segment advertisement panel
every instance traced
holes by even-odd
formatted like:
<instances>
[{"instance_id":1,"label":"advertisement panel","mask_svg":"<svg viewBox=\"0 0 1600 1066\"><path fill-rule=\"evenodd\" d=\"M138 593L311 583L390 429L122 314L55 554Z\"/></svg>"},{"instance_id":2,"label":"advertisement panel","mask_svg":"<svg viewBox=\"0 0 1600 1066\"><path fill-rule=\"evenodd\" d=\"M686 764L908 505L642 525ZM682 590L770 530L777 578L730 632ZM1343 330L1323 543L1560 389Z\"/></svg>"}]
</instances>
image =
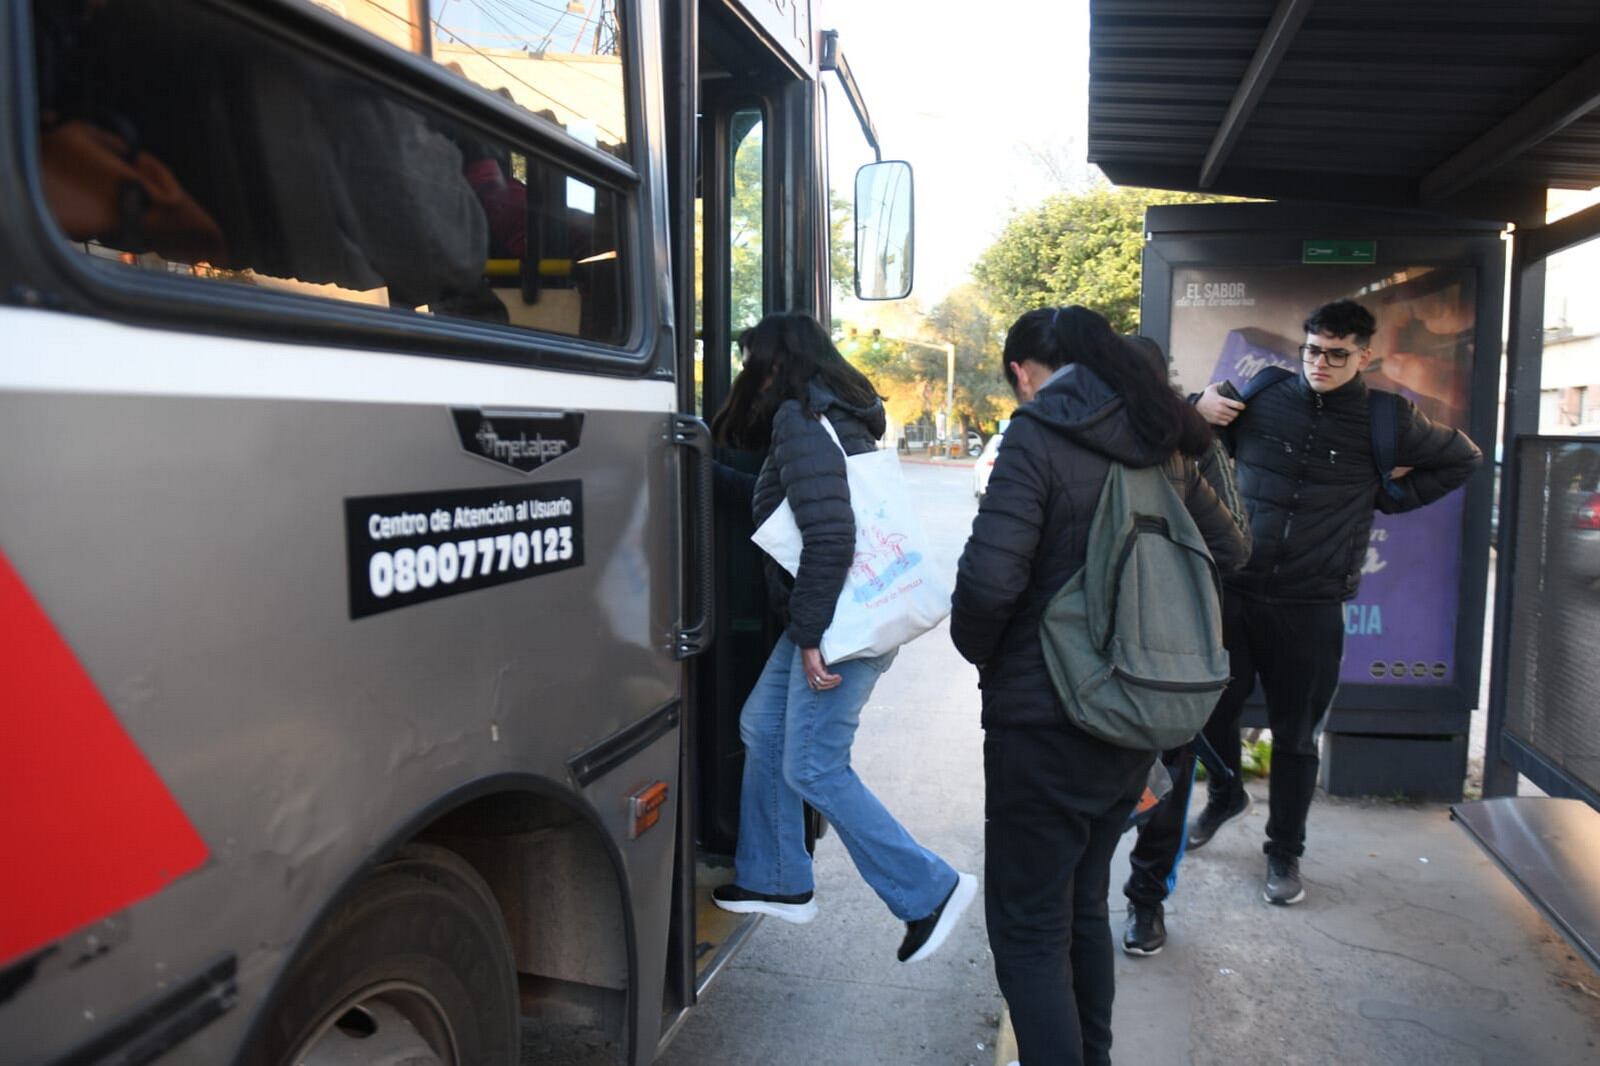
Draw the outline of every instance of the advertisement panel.
<instances>
[{"instance_id":1,"label":"advertisement panel","mask_svg":"<svg viewBox=\"0 0 1600 1066\"><path fill-rule=\"evenodd\" d=\"M1169 348L1176 380L1186 392L1197 392L1211 382L1231 381L1238 387L1265 366L1280 366L1299 373L1298 347L1304 340L1303 320L1313 308L1335 299L1354 298L1374 312L1379 328L1372 341L1373 361L1365 377L1370 387L1393 391L1412 401L1428 417L1466 430L1474 359L1476 271L1466 267L1347 265L1189 266L1172 270ZM1464 495L1457 491L1431 507L1403 515L1377 515L1359 595L1346 605L1346 645L1341 682L1417 686L1454 682Z\"/></svg>"}]
</instances>

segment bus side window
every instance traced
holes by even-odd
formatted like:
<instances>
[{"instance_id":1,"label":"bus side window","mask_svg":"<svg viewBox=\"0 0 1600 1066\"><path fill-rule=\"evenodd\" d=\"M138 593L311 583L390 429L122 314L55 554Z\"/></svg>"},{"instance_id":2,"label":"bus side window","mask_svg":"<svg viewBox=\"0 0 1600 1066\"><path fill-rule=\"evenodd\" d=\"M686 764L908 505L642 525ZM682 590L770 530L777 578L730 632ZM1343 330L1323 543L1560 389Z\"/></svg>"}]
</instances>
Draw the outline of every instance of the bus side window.
<instances>
[{"instance_id":1,"label":"bus side window","mask_svg":"<svg viewBox=\"0 0 1600 1066\"><path fill-rule=\"evenodd\" d=\"M444 118L373 82L193 0L36 0L41 108L41 180L47 205L69 240L110 269L133 267L303 295L493 322L617 343L627 338L619 229L621 193L549 164L530 183L526 152L486 132Z\"/></svg>"}]
</instances>

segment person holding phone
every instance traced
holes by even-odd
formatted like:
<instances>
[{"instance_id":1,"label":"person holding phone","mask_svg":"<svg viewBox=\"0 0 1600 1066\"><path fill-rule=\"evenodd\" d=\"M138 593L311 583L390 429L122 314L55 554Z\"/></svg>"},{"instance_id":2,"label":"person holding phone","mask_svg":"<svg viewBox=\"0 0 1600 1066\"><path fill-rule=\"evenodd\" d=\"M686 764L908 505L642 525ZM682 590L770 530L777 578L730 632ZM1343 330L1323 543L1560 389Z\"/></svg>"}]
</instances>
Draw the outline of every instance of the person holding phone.
<instances>
[{"instance_id":1,"label":"person holding phone","mask_svg":"<svg viewBox=\"0 0 1600 1066\"><path fill-rule=\"evenodd\" d=\"M1337 688L1345 635L1343 603L1357 594L1375 509L1394 514L1426 506L1466 482L1481 461L1481 451L1463 433L1433 422L1402 397L1396 397L1396 467L1378 470L1371 428L1371 394L1361 375L1372 359L1373 314L1355 301L1342 300L1317 308L1305 321L1299 374L1264 371L1282 379L1240 395L1213 383L1194 404L1235 456L1239 489L1251 516L1252 550L1244 567L1224 577L1224 637L1234 676L1203 732L1234 776L1208 777L1208 803L1188 829L1187 846L1198 849L1249 806L1240 771L1239 721L1244 703L1260 677L1273 738L1263 897L1270 904L1293 905L1306 898L1299 867L1319 765L1319 739Z\"/></svg>"}]
</instances>

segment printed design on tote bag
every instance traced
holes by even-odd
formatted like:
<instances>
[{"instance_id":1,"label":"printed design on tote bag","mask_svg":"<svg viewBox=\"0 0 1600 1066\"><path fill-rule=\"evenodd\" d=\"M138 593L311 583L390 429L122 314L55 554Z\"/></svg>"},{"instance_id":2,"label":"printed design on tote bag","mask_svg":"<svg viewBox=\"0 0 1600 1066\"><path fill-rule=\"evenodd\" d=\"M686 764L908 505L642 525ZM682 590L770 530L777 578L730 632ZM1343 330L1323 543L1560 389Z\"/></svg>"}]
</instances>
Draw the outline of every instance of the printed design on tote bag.
<instances>
[{"instance_id":1,"label":"printed design on tote bag","mask_svg":"<svg viewBox=\"0 0 1600 1066\"><path fill-rule=\"evenodd\" d=\"M867 603L880 597L898 577L916 567L922 560L921 553L906 550L907 533L874 524L866 525L858 532L856 553L849 575L856 580L852 592L856 603ZM887 520L887 509L880 507L873 518Z\"/></svg>"}]
</instances>

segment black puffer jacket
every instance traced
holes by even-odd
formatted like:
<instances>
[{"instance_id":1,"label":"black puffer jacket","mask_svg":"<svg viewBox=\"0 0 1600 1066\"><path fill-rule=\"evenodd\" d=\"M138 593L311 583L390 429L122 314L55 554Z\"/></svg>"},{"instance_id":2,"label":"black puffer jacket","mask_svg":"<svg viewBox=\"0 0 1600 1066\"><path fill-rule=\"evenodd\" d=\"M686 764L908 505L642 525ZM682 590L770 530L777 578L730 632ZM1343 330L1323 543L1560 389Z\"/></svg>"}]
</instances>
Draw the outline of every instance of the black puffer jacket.
<instances>
[{"instance_id":1,"label":"black puffer jacket","mask_svg":"<svg viewBox=\"0 0 1600 1066\"><path fill-rule=\"evenodd\" d=\"M1284 603L1340 602L1357 594L1376 508L1394 514L1433 502L1468 480L1482 455L1470 439L1450 426L1434 423L1403 398L1399 398L1398 464L1414 470L1395 482L1404 495L1396 501L1382 490L1371 443L1368 388L1360 377L1332 392L1318 394L1300 375L1262 389L1223 435L1236 456L1239 488L1250 512L1254 545L1247 565L1227 578L1228 587L1259 599Z\"/></svg>"},{"instance_id":2,"label":"black puffer jacket","mask_svg":"<svg viewBox=\"0 0 1600 1066\"><path fill-rule=\"evenodd\" d=\"M881 401L864 408L848 406L819 382L809 384L806 405L792 399L782 404L774 416L770 451L754 483L752 514L758 528L786 496L802 535L803 547L797 574L793 578L770 558L764 561L770 602L784 620L787 635L800 648L816 648L829 623L854 555L855 529L843 454L816 418L824 414L833 426L846 453L853 455L873 450L885 430L885 416Z\"/></svg>"},{"instance_id":3,"label":"black puffer jacket","mask_svg":"<svg viewBox=\"0 0 1600 1066\"><path fill-rule=\"evenodd\" d=\"M1246 552L1240 528L1192 461L1154 450L1135 434L1120 397L1086 367L1074 365L1017 411L1002 443L989 485L959 565L950 626L955 646L966 659L979 665L984 726L1059 726L1078 732L1120 765L1127 751L1097 740L1068 724L1051 684L1039 637L1039 621L1051 597L1084 565L1089 529L1112 459L1137 469L1162 464L1207 542L1220 569L1227 571L1243 563Z\"/></svg>"}]
</instances>

